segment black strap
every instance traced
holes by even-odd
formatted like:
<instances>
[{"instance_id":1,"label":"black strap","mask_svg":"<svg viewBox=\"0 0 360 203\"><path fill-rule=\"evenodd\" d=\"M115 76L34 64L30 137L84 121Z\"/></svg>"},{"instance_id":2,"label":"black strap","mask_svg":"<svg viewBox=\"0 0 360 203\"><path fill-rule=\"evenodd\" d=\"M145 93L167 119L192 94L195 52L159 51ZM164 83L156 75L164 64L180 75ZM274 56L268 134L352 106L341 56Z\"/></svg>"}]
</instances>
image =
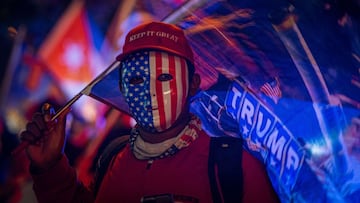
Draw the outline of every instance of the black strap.
<instances>
[{"instance_id":1,"label":"black strap","mask_svg":"<svg viewBox=\"0 0 360 203\"><path fill-rule=\"evenodd\" d=\"M215 203L222 202L241 202L242 200L243 179L242 168L242 138L224 137L212 137L210 142L209 163L208 171L212 195Z\"/></svg>"},{"instance_id":2,"label":"black strap","mask_svg":"<svg viewBox=\"0 0 360 203\"><path fill-rule=\"evenodd\" d=\"M94 187L93 185L95 197L96 196L102 181L109 167L110 163L117 154L125 147L128 142L129 138L129 135L125 135L119 137L115 139L106 147L101 155L98 160L97 163L94 180Z\"/></svg>"}]
</instances>

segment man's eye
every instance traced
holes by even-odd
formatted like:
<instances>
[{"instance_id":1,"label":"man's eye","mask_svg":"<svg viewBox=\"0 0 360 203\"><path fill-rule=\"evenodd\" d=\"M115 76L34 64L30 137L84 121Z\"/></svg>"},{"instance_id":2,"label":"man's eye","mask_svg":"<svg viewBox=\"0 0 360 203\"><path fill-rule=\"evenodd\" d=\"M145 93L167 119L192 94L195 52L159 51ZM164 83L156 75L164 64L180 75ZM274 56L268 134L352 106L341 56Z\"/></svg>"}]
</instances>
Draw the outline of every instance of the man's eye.
<instances>
[{"instance_id":1,"label":"man's eye","mask_svg":"<svg viewBox=\"0 0 360 203\"><path fill-rule=\"evenodd\" d=\"M168 74L162 74L160 75L159 75L157 79L160 81L168 81L172 79L173 79L172 75Z\"/></svg>"},{"instance_id":2,"label":"man's eye","mask_svg":"<svg viewBox=\"0 0 360 203\"><path fill-rule=\"evenodd\" d=\"M140 84L144 82L144 79L141 77L134 77L130 79L129 82L129 83L133 85Z\"/></svg>"}]
</instances>

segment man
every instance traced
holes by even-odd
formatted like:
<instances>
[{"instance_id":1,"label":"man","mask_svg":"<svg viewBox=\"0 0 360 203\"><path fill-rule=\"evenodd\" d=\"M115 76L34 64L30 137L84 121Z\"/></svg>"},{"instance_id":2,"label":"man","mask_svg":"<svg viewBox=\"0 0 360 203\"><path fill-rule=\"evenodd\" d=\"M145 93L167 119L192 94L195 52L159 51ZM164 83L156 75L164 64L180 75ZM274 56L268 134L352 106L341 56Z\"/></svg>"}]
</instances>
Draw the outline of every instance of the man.
<instances>
[{"instance_id":1,"label":"man","mask_svg":"<svg viewBox=\"0 0 360 203\"><path fill-rule=\"evenodd\" d=\"M69 166L67 159L63 154L66 112L60 115L56 122L50 122L52 116L48 113L43 114L37 113L21 135L22 140L32 143L27 148L27 153L31 163L30 169L34 180L34 190L40 202L166 202L210 202L214 201L208 173L210 142L211 138L202 130L200 120L189 112L189 99L197 92L200 82L199 75L194 73L194 61L192 51L182 31L177 26L156 22L139 25L128 33L122 54L118 56L117 60L121 61L119 86L129 106L130 112L137 122L136 127L132 130L128 144L114 157L95 196L91 190L77 183L75 170ZM263 166L247 152L243 151L238 160L242 163L243 185L234 189L244 202L277 202L278 199L271 186ZM224 193L220 192L220 199L224 200Z\"/></svg>"}]
</instances>

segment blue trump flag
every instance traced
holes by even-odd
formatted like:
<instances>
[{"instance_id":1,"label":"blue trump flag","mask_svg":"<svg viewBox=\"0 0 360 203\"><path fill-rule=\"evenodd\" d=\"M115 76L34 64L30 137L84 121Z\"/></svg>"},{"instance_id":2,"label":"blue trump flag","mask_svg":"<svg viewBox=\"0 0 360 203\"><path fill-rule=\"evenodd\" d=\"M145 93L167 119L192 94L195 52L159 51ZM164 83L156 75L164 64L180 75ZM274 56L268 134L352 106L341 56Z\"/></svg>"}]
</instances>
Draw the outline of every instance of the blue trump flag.
<instances>
[{"instance_id":1,"label":"blue trump flag","mask_svg":"<svg viewBox=\"0 0 360 203\"><path fill-rule=\"evenodd\" d=\"M203 79L203 92L194 98L192 110L201 117L205 128L212 136L234 136L244 139L248 150L264 162L275 189L283 202L311 202L315 201L338 202L352 202L358 200L360 178L359 151L358 145L360 138L359 126L360 116L359 103L360 99L359 66L359 19L349 10L345 10L339 5L319 1L315 4L296 2L274 1L270 2L260 1L211 1L178 24L185 29L195 51L198 71Z\"/></svg>"}]
</instances>

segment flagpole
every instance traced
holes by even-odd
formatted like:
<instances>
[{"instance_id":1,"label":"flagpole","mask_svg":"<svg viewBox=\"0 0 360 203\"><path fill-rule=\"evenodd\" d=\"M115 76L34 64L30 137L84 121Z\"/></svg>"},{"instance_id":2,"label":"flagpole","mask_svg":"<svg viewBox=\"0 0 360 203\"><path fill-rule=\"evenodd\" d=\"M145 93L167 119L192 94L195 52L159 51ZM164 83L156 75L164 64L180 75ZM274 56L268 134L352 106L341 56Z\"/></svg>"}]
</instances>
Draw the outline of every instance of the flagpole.
<instances>
[{"instance_id":1,"label":"flagpole","mask_svg":"<svg viewBox=\"0 0 360 203\"><path fill-rule=\"evenodd\" d=\"M100 81L117 67L120 63L120 61L115 60L108 68L100 74L94 79L82 90L71 99L63 106L59 109L51 119L51 121L55 121L62 113L68 109L79 99L84 95L90 95L92 88L92 87ZM16 155L17 154L26 148L30 143L26 141L22 141L12 152L12 155Z\"/></svg>"}]
</instances>

